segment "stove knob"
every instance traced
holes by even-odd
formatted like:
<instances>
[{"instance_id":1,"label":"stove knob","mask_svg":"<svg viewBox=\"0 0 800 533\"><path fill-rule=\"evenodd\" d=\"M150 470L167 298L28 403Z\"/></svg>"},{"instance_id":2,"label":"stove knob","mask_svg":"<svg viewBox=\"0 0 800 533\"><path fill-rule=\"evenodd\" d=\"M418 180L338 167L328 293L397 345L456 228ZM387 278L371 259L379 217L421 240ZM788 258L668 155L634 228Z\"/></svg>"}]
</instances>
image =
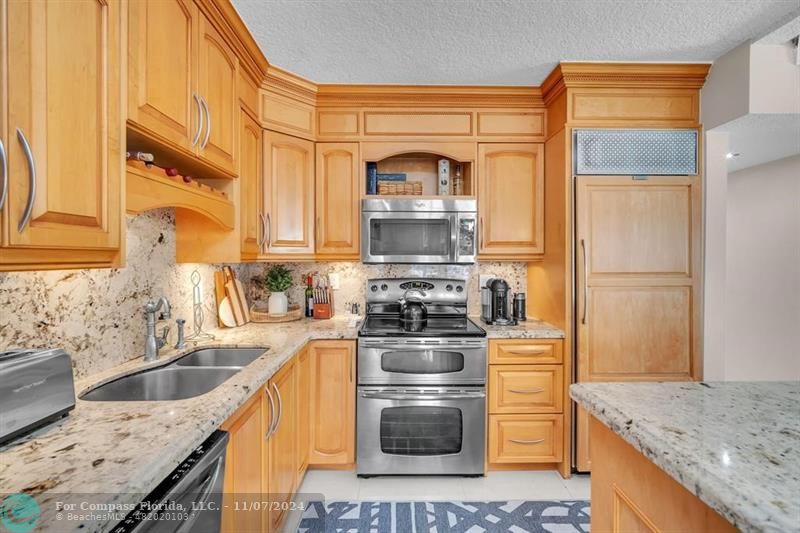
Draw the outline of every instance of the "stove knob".
<instances>
[{"instance_id":1,"label":"stove knob","mask_svg":"<svg viewBox=\"0 0 800 533\"><path fill-rule=\"evenodd\" d=\"M387 291L388 289L388 285L386 284L382 284L381 286L381 290L383 291Z\"/></svg>"},{"instance_id":2,"label":"stove knob","mask_svg":"<svg viewBox=\"0 0 800 533\"><path fill-rule=\"evenodd\" d=\"M372 292L376 292L378 289L377 285L375 285L373 284L370 288Z\"/></svg>"},{"instance_id":3,"label":"stove knob","mask_svg":"<svg viewBox=\"0 0 800 533\"><path fill-rule=\"evenodd\" d=\"M456 287L456 291L459 293L463 292L463 287L460 285L459 285Z\"/></svg>"},{"instance_id":4,"label":"stove knob","mask_svg":"<svg viewBox=\"0 0 800 533\"><path fill-rule=\"evenodd\" d=\"M446 291L448 291L448 292L453 290L453 286L451 284L447 284L449 285L446 285Z\"/></svg>"}]
</instances>

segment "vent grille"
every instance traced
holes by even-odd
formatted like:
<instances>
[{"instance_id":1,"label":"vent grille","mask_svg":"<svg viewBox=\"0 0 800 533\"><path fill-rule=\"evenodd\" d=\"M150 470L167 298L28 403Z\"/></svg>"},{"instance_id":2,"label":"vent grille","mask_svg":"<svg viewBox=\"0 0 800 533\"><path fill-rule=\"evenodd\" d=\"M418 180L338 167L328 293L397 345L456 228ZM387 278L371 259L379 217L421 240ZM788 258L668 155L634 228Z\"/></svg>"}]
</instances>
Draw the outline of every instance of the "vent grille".
<instances>
[{"instance_id":1,"label":"vent grille","mask_svg":"<svg viewBox=\"0 0 800 533\"><path fill-rule=\"evenodd\" d=\"M575 155L574 170L576 175L697 175L697 131L678 129L655 130L631 129L588 129L575 131L574 136Z\"/></svg>"}]
</instances>

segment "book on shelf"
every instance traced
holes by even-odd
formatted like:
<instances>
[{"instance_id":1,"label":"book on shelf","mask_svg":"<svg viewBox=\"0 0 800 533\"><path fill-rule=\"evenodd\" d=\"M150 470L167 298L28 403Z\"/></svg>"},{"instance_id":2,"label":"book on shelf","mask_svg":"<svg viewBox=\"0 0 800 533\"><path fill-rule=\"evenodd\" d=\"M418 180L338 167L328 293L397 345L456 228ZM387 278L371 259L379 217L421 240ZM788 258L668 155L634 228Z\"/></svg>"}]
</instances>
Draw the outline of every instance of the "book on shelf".
<instances>
[{"instance_id":1,"label":"book on shelf","mask_svg":"<svg viewBox=\"0 0 800 533\"><path fill-rule=\"evenodd\" d=\"M405 182L407 178L407 174L403 173L377 173L377 181L386 181Z\"/></svg>"},{"instance_id":2,"label":"book on shelf","mask_svg":"<svg viewBox=\"0 0 800 533\"><path fill-rule=\"evenodd\" d=\"M367 194L372 195L377 194L378 185L377 170L377 162L367 162Z\"/></svg>"}]
</instances>

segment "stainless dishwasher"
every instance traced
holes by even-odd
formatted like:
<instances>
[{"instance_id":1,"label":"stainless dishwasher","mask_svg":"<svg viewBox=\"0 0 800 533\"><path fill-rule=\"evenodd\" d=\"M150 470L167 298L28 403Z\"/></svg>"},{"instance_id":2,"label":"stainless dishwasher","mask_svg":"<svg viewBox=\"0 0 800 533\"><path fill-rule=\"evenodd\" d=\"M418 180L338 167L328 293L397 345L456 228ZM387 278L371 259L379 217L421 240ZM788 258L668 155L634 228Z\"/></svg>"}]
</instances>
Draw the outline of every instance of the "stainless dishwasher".
<instances>
[{"instance_id":1,"label":"stainless dishwasher","mask_svg":"<svg viewBox=\"0 0 800 533\"><path fill-rule=\"evenodd\" d=\"M215 431L205 442L198 447L132 511L116 526L109 531L113 533L219 533L221 526L223 487L226 448L229 437L227 432ZM159 514L159 509L163 509L163 514Z\"/></svg>"}]
</instances>

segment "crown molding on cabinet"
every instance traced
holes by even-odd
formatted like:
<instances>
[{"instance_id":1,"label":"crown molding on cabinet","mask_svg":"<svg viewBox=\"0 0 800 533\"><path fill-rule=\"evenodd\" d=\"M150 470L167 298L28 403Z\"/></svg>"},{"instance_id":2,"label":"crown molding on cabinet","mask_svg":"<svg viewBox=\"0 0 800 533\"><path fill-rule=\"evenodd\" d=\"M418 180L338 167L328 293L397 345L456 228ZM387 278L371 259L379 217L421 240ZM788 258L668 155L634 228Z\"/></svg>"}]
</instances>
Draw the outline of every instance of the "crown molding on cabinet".
<instances>
[{"instance_id":1,"label":"crown molding on cabinet","mask_svg":"<svg viewBox=\"0 0 800 533\"><path fill-rule=\"evenodd\" d=\"M420 85L351 85L323 84L318 86L317 101L319 106L332 107L426 107L449 108L481 107L500 108L543 108L544 104L540 88L532 86L442 86Z\"/></svg>"},{"instance_id":2,"label":"crown molding on cabinet","mask_svg":"<svg viewBox=\"0 0 800 533\"><path fill-rule=\"evenodd\" d=\"M704 85L711 63L606 63L584 62L561 62L542 83L541 90L544 101L548 105L567 88L587 87L598 88L671 88L700 89Z\"/></svg>"}]
</instances>

